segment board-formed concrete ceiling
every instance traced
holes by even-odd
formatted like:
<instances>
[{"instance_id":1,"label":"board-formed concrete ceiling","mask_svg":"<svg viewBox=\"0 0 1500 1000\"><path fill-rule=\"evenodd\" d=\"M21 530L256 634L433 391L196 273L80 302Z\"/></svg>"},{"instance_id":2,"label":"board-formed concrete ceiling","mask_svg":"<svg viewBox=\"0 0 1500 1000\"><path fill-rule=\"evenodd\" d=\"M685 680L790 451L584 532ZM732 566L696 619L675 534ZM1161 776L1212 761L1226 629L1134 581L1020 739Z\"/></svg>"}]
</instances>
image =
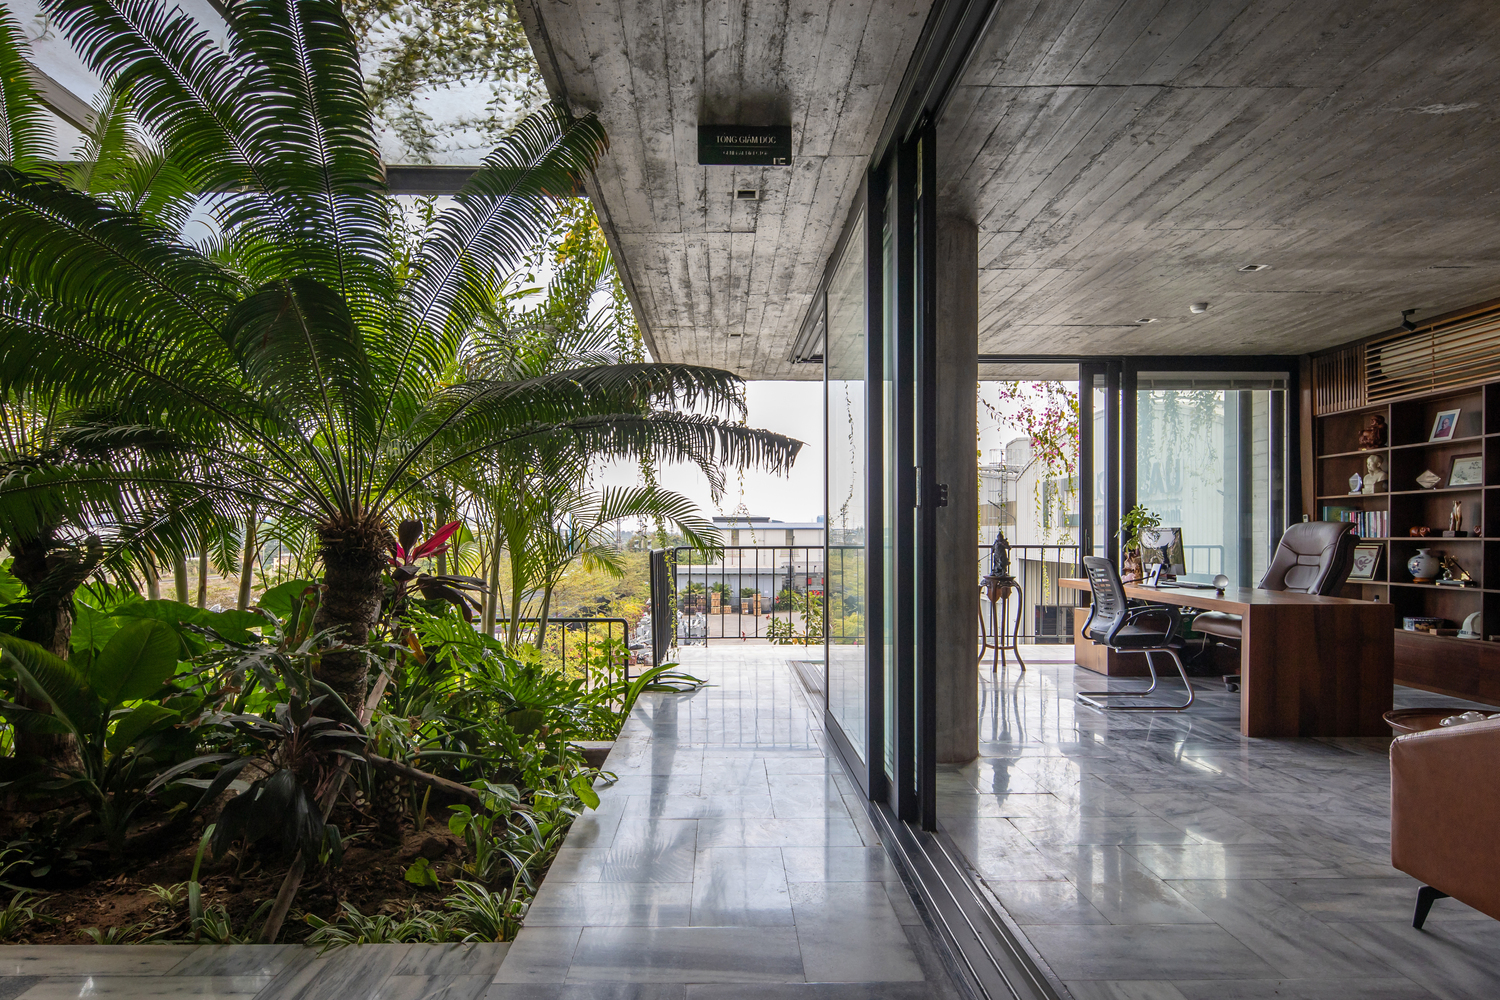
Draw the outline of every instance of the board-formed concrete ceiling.
<instances>
[{"instance_id":1,"label":"board-formed concrete ceiling","mask_svg":"<svg viewBox=\"0 0 1500 1000\"><path fill-rule=\"evenodd\" d=\"M1500 295L1500 7L1494 0L1369 0L1001 0L994 20L940 124L938 155L943 210L968 217L980 225L980 351L989 354L1304 353L1395 327L1403 309L1418 308L1417 319Z\"/></svg>"},{"instance_id":2,"label":"board-formed concrete ceiling","mask_svg":"<svg viewBox=\"0 0 1500 1000\"><path fill-rule=\"evenodd\" d=\"M597 111L612 141L590 187L654 359L711 365L754 378L821 378L821 366L790 364L791 346L854 200L873 147L922 28L931 0L517 0L551 92L577 111ZM790 167L698 166L698 124L792 125L794 153ZM736 200L740 189L759 191L759 200Z\"/></svg>"}]
</instances>

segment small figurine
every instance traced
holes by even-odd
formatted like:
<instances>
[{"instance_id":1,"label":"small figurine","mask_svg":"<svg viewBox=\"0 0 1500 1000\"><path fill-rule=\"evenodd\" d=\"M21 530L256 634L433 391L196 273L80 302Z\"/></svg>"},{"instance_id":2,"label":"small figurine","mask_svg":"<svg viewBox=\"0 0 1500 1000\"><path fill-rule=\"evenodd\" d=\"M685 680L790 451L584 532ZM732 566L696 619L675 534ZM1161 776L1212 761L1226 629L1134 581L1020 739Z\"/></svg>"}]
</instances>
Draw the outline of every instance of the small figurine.
<instances>
[{"instance_id":1,"label":"small figurine","mask_svg":"<svg viewBox=\"0 0 1500 1000\"><path fill-rule=\"evenodd\" d=\"M1372 414L1365 427L1359 434L1359 446L1361 450L1383 447L1387 444L1387 429L1385 416L1378 414Z\"/></svg>"},{"instance_id":2,"label":"small figurine","mask_svg":"<svg viewBox=\"0 0 1500 1000\"><path fill-rule=\"evenodd\" d=\"M1348 483L1350 495L1356 495L1362 492L1363 484L1363 480L1361 474L1356 472L1350 476Z\"/></svg>"},{"instance_id":3,"label":"small figurine","mask_svg":"<svg viewBox=\"0 0 1500 1000\"><path fill-rule=\"evenodd\" d=\"M1410 537L1414 537L1423 538L1428 537L1431 533L1431 528L1426 526L1412 526L1409 531Z\"/></svg>"},{"instance_id":4,"label":"small figurine","mask_svg":"<svg viewBox=\"0 0 1500 1000\"><path fill-rule=\"evenodd\" d=\"M1361 492L1365 494L1371 494L1382 492L1386 489L1385 482L1387 478L1382 459L1379 455L1372 455L1367 458L1366 471L1363 477Z\"/></svg>"},{"instance_id":5,"label":"small figurine","mask_svg":"<svg viewBox=\"0 0 1500 1000\"><path fill-rule=\"evenodd\" d=\"M1474 583L1472 577L1453 556L1445 555L1441 557L1442 564L1441 579L1470 584Z\"/></svg>"},{"instance_id":6,"label":"small figurine","mask_svg":"<svg viewBox=\"0 0 1500 1000\"><path fill-rule=\"evenodd\" d=\"M1449 530L1456 533L1462 528L1463 520L1462 501L1455 500L1452 504L1450 515L1450 526Z\"/></svg>"}]
</instances>

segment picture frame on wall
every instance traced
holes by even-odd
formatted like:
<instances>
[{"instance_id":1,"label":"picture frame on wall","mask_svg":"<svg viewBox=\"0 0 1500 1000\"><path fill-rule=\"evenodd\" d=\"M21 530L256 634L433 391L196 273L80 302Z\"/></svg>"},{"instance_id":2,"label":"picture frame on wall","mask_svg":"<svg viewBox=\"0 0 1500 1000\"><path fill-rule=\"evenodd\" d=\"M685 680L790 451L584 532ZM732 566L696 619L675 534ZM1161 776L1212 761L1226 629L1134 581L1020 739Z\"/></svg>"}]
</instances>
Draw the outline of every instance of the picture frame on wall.
<instances>
[{"instance_id":1,"label":"picture frame on wall","mask_svg":"<svg viewBox=\"0 0 1500 1000\"><path fill-rule=\"evenodd\" d=\"M1351 581L1375 581L1384 547L1382 543L1370 542L1355 545L1353 566L1347 579Z\"/></svg>"},{"instance_id":2,"label":"picture frame on wall","mask_svg":"<svg viewBox=\"0 0 1500 1000\"><path fill-rule=\"evenodd\" d=\"M1455 455L1451 462L1447 485L1450 488L1478 487L1483 485L1483 454Z\"/></svg>"},{"instance_id":3,"label":"picture frame on wall","mask_svg":"<svg viewBox=\"0 0 1500 1000\"><path fill-rule=\"evenodd\" d=\"M1454 438L1461 409L1458 408L1440 411L1436 414L1429 441L1434 442L1448 441Z\"/></svg>"}]
</instances>

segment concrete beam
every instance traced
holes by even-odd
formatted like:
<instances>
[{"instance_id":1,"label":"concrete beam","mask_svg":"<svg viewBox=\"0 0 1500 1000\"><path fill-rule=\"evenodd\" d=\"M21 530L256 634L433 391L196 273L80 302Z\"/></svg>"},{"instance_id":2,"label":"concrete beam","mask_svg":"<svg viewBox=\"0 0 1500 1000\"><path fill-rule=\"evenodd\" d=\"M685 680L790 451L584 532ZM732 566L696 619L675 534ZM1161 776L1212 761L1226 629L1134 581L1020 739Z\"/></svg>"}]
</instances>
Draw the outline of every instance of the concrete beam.
<instances>
[{"instance_id":1,"label":"concrete beam","mask_svg":"<svg viewBox=\"0 0 1500 1000\"><path fill-rule=\"evenodd\" d=\"M949 485L949 504L937 512L937 760L943 763L964 763L978 755L978 630L979 598L977 564L978 515L977 452L978 227L974 222L954 217L941 217L937 229L937 373L939 406L937 426L937 481Z\"/></svg>"}]
</instances>

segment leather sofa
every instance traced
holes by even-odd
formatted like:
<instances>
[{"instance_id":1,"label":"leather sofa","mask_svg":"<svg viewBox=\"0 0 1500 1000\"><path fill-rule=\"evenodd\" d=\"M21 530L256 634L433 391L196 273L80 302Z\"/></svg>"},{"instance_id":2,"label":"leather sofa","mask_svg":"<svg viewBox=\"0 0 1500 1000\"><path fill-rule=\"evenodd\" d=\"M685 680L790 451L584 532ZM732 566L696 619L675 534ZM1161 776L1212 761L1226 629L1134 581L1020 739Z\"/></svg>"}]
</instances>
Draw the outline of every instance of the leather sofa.
<instances>
[{"instance_id":1,"label":"leather sofa","mask_svg":"<svg viewBox=\"0 0 1500 1000\"><path fill-rule=\"evenodd\" d=\"M1393 866L1424 883L1419 893L1413 925L1420 929L1434 900L1447 895L1500 920L1500 719L1410 734L1395 739L1390 746L1391 780L1391 850Z\"/></svg>"}]
</instances>

